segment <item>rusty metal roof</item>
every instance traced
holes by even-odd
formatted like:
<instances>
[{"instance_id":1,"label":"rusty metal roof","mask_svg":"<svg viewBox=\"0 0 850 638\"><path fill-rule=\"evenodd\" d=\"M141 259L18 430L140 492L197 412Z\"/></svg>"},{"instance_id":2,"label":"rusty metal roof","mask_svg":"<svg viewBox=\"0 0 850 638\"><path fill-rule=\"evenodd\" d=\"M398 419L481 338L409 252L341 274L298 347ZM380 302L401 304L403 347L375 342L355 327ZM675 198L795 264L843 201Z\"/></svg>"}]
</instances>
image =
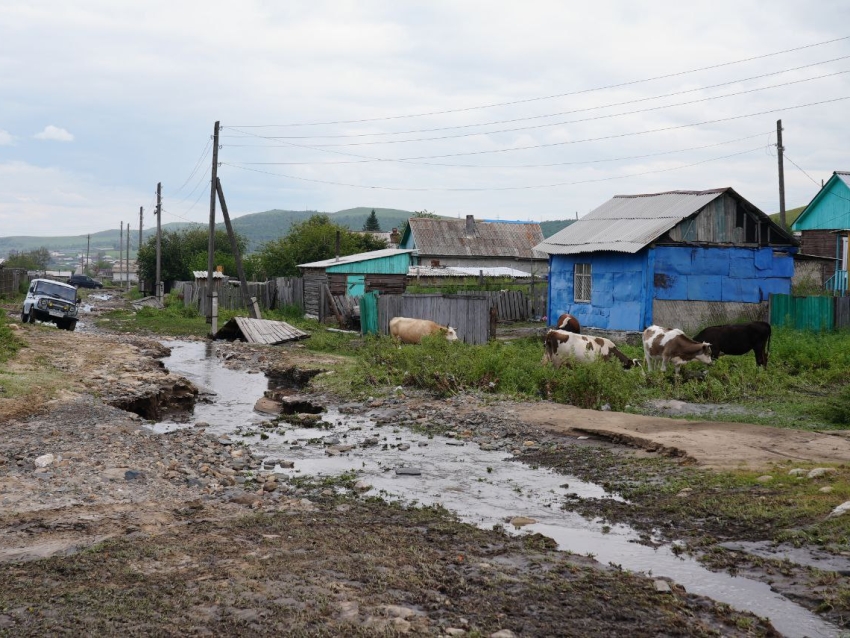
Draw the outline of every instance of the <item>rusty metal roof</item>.
<instances>
[{"instance_id":1,"label":"rusty metal roof","mask_svg":"<svg viewBox=\"0 0 850 638\"><path fill-rule=\"evenodd\" d=\"M676 191L653 194L616 196L567 227L534 247L549 254L570 254L603 251L635 253L730 189L723 188L703 191Z\"/></svg>"},{"instance_id":2,"label":"rusty metal roof","mask_svg":"<svg viewBox=\"0 0 850 638\"><path fill-rule=\"evenodd\" d=\"M498 257L524 259L545 259L546 255L533 249L544 239L539 223L492 222L474 221L471 225L471 233L467 228L467 219L436 219L415 217L409 219L410 229L415 247L421 256L490 257Z\"/></svg>"}]
</instances>

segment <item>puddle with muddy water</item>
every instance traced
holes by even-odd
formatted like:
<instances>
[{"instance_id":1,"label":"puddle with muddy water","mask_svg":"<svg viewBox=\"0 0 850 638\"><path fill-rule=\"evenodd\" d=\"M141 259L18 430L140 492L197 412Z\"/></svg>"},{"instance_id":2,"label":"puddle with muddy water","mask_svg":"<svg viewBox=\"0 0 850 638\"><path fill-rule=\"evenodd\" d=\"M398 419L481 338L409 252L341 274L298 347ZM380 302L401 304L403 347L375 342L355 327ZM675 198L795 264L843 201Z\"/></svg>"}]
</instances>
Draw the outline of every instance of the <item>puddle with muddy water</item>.
<instances>
[{"instance_id":1,"label":"puddle with muddy water","mask_svg":"<svg viewBox=\"0 0 850 638\"><path fill-rule=\"evenodd\" d=\"M270 459L265 468L290 476L333 476L352 470L373 488L369 493L409 503L439 504L456 513L463 520L487 529L498 524L515 533L538 532L555 540L561 549L580 554L592 553L602 564L612 563L632 571L671 578L688 590L770 619L776 629L787 636L837 636L840 630L757 581L711 572L692 559L676 556L668 545L653 549L636 543L639 534L625 525L607 526L559 508L571 493L584 498L619 498L600 487L569 476L511 461L511 453L482 450L475 444L438 436L431 438L405 429L377 425L367 417L346 415L330 405L322 417L329 429L301 428L285 425L275 431L265 430L268 440L257 436L241 437L258 456ZM168 369L193 381L203 392L216 393L211 402L196 404L193 420L209 422L208 432L240 438L239 432L259 431L255 426L268 418L252 410L255 402L270 385L266 376L226 369L215 353L214 343L166 341L173 353L163 361ZM326 446L333 443L358 446L337 456L327 456ZM533 518L538 522L516 529L506 522L517 516ZM188 426L184 423L164 422L152 426L157 432ZM294 461L294 469L282 469L276 460ZM419 475L398 475L396 468L409 468Z\"/></svg>"}]
</instances>

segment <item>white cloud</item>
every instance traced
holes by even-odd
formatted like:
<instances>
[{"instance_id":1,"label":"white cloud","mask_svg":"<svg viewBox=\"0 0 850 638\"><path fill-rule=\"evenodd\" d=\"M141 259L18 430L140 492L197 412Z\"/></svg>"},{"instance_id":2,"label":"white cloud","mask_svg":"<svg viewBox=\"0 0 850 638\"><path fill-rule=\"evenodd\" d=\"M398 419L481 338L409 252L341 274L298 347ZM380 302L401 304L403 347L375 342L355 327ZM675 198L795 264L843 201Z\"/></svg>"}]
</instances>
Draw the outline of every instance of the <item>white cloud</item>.
<instances>
[{"instance_id":1,"label":"white cloud","mask_svg":"<svg viewBox=\"0 0 850 638\"><path fill-rule=\"evenodd\" d=\"M44 130L38 133L33 136L35 139L65 142L70 142L74 140L74 135L62 128L53 125L49 125L44 128Z\"/></svg>"},{"instance_id":2,"label":"white cloud","mask_svg":"<svg viewBox=\"0 0 850 638\"><path fill-rule=\"evenodd\" d=\"M12 144L14 139L12 135L6 131L0 128L0 146L8 145Z\"/></svg>"}]
</instances>

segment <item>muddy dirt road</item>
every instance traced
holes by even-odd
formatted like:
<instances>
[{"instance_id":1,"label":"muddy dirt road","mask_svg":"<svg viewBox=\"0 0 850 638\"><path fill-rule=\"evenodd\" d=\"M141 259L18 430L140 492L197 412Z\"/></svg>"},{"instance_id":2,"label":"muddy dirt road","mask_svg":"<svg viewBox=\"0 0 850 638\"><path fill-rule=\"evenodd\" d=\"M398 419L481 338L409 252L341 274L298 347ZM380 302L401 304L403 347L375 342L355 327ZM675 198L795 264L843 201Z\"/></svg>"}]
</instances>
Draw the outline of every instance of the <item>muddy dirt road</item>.
<instances>
[{"instance_id":1,"label":"muddy dirt road","mask_svg":"<svg viewBox=\"0 0 850 638\"><path fill-rule=\"evenodd\" d=\"M0 399L0 568L13 577L0 580L0 635L19 636L49 633L235 635L271 630L284 635L479 635L483 636L618 635L776 635L768 622L694 594L671 581L639 575L556 549L556 542L538 533L517 536L514 526L482 529L461 522L440 506L408 509L374 499L348 474L318 478L273 470L256 446L185 413L194 401L216 401L198 384L160 366L168 351L157 339L81 331L70 334L36 324L17 331L27 345L7 367L1 384L9 388L36 378L43 390ZM674 447L708 465L730 467L742 462L729 445L725 461L676 441L666 420L597 413L544 404L520 404L466 396L448 402L410 393L346 406L346 413L406 432L434 425L431 438L451 429L465 444L508 451L537 465L547 453L562 459L578 450L627 459ZM334 359L296 348L269 349L235 344L218 347L213 355L222 367L254 373L328 368ZM636 447L583 438L592 427L624 442L647 441ZM302 443L290 454L306 456L313 449L333 460L332 445ZM162 419L188 426L157 434L149 423ZM810 635L837 635L839 625L814 623ZM799 441L773 441L779 452L800 453ZM297 392L329 406L335 400L302 387ZM262 431L261 415L243 425ZM842 452L823 448L822 461ZM807 635L798 627L787 635Z\"/></svg>"}]
</instances>

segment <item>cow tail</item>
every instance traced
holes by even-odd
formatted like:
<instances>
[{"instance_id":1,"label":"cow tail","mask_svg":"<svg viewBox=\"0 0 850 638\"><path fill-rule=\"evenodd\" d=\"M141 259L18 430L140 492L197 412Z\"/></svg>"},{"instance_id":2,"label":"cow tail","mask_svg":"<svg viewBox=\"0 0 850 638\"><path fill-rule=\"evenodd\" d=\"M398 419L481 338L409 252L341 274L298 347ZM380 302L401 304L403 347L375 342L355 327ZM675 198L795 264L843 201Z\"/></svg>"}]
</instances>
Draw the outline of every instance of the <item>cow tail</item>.
<instances>
[{"instance_id":1,"label":"cow tail","mask_svg":"<svg viewBox=\"0 0 850 638\"><path fill-rule=\"evenodd\" d=\"M772 328L769 334L768 339L766 344L765 359L769 359L770 348L770 344L772 336Z\"/></svg>"}]
</instances>

